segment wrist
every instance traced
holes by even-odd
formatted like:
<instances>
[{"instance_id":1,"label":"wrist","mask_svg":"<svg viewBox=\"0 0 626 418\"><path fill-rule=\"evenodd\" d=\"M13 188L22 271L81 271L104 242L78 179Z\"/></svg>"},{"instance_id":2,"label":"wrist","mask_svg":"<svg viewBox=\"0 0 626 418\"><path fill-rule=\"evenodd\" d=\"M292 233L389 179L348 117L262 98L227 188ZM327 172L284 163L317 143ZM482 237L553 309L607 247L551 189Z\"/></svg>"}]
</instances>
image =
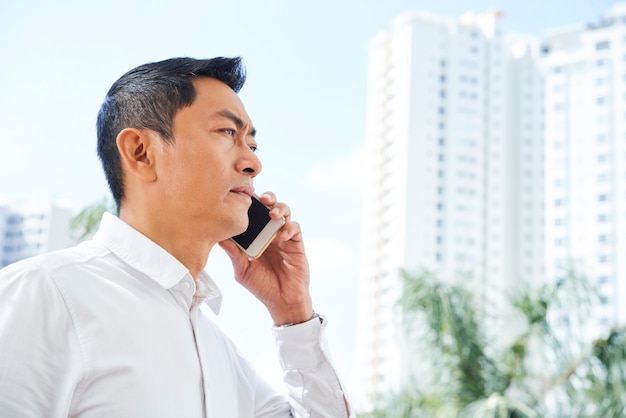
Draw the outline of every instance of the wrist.
<instances>
[{"instance_id":1,"label":"wrist","mask_svg":"<svg viewBox=\"0 0 626 418\"><path fill-rule=\"evenodd\" d=\"M277 312L271 312L271 316L273 320L275 326L288 326L300 324L309 321L316 316L312 308L309 304L308 306L298 307L300 308L285 311Z\"/></svg>"},{"instance_id":2,"label":"wrist","mask_svg":"<svg viewBox=\"0 0 626 418\"><path fill-rule=\"evenodd\" d=\"M302 324L310 321L314 319L315 318L320 318L320 323L322 320L318 313L315 313L314 310L312 316L308 319L304 321L293 323L287 323L280 325L275 325L275 326L283 328L290 327L296 325Z\"/></svg>"}]
</instances>

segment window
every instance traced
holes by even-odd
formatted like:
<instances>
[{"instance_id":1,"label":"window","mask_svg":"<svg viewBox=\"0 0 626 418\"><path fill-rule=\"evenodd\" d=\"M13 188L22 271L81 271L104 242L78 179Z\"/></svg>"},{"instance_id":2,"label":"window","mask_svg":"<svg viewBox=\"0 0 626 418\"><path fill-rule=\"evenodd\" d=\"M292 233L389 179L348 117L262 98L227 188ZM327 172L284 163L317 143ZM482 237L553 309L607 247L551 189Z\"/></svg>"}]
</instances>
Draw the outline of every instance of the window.
<instances>
[{"instance_id":1,"label":"window","mask_svg":"<svg viewBox=\"0 0 626 418\"><path fill-rule=\"evenodd\" d=\"M609 49L610 45L609 41L602 41L596 43L596 51Z\"/></svg>"}]
</instances>

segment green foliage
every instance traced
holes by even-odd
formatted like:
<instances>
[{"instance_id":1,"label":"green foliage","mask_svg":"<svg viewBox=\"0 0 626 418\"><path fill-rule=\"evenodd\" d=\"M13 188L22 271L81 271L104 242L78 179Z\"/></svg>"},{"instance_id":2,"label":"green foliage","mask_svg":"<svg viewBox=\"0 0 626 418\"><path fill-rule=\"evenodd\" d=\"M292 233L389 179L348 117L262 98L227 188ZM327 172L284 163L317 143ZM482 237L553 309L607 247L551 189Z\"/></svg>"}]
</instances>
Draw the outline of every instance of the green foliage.
<instances>
[{"instance_id":1,"label":"green foliage","mask_svg":"<svg viewBox=\"0 0 626 418\"><path fill-rule=\"evenodd\" d=\"M561 279L535 288L526 287L518 291L510 298L500 297L498 306L505 306L498 315L516 324L507 341L499 341L487 337L487 327L495 322L487 313L487 303L462 285L443 282L429 272L414 275L403 272L403 292L398 304L406 329L406 338L415 356L432 362L433 372L427 387L414 384L389 397L374 411L361 415L362 418L450 417L477 418L501 417L508 418L553 417L626 417L626 328L615 328L605 337L593 341L588 337L590 320L599 296L588 282L570 269Z\"/></svg>"},{"instance_id":2,"label":"green foliage","mask_svg":"<svg viewBox=\"0 0 626 418\"><path fill-rule=\"evenodd\" d=\"M73 218L70 223L71 229L79 236L81 240L93 235L96 231L103 214L106 211L111 212L115 212L115 204L111 197L105 196L103 199L93 204L86 207Z\"/></svg>"}]
</instances>

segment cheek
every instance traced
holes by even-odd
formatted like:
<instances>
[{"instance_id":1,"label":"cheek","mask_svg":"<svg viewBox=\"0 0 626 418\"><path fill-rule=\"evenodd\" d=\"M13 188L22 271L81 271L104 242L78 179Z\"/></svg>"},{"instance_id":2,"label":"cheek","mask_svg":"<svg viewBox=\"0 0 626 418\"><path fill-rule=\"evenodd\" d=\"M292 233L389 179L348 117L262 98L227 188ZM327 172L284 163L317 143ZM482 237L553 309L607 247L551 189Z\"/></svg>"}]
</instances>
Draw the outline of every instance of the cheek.
<instances>
[{"instance_id":1,"label":"cheek","mask_svg":"<svg viewBox=\"0 0 626 418\"><path fill-rule=\"evenodd\" d=\"M168 177L169 194L196 199L204 196L208 197L222 195L225 189L233 186L231 177L229 180L229 169L225 157L219 158L214 150L200 149L190 149L183 152L171 154L163 166L163 175Z\"/></svg>"},{"instance_id":2,"label":"cheek","mask_svg":"<svg viewBox=\"0 0 626 418\"><path fill-rule=\"evenodd\" d=\"M188 193L192 193L198 196L208 196L220 194L225 187L231 187L225 181L224 173L218 162L209 160L198 160L194 159L186 164L184 168L184 173L181 175L179 187L184 188Z\"/></svg>"}]
</instances>

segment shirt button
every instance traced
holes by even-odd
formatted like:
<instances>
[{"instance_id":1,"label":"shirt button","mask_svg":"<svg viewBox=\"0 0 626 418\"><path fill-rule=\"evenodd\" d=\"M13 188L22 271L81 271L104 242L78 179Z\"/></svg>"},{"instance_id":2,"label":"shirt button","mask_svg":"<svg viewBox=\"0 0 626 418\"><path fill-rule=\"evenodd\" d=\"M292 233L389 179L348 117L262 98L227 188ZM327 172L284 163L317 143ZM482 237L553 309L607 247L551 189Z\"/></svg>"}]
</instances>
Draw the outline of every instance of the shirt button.
<instances>
[{"instance_id":1,"label":"shirt button","mask_svg":"<svg viewBox=\"0 0 626 418\"><path fill-rule=\"evenodd\" d=\"M344 396L344 392L341 390L339 389L335 391L335 395L338 397L342 397Z\"/></svg>"},{"instance_id":2,"label":"shirt button","mask_svg":"<svg viewBox=\"0 0 626 418\"><path fill-rule=\"evenodd\" d=\"M187 281L185 281L181 283L181 287L185 290L188 290L191 286L191 284Z\"/></svg>"}]
</instances>

